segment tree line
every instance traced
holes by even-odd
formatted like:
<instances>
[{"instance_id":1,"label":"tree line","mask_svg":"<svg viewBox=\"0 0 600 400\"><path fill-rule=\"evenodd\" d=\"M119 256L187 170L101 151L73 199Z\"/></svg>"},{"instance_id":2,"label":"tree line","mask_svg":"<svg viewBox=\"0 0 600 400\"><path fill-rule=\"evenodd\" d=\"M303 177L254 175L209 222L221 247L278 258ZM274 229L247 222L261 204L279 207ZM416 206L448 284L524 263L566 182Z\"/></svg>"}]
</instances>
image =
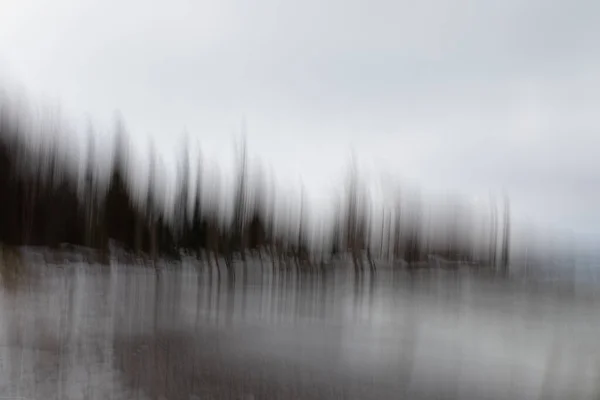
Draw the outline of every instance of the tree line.
<instances>
[{"instance_id":1,"label":"tree line","mask_svg":"<svg viewBox=\"0 0 600 400\"><path fill-rule=\"evenodd\" d=\"M147 185L145 196L134 196L128 165L128 140L122 122L118 120L115 129L114 156L109 165L109 178L105 183L98 177L94 135L89 134L83 179L78 181L75 171L60 157L58 149L32 145L23 132L24 121L7 106L0 104L0 240L5 245L57 247L64 243L91 248L107 255L111 244L117 244L127 252L149 260L160 258L178 259L183 253L197 257L210 265L223 266L232 275L235 263L240 262L245 266L249 259L256 259L275 268L323 268L334 260L345 259L359 272L367 268L374 270L380 262L403 263L411 267L428 261L432 255L445 259L507 268L509 261L509 213L505 209L499 258L497 254L499 224L494 210L488 241L474 241L470 232L459 229L459 215L437 231L444 230L444 240L434 240L423 227L423 221L418 209L404 207L399 203L381 210L381 218L374 218L375 210L353 161L331 225L323 228L317 236L307 226L308 213L301 200L297 218L281 217L275 210L277 187L268 195L263 188L251 187L248 177L248 163L245 142L239 151L235 187L231 200L232 208L229 219L224 216L225 210L217 204L208 205L201 200L203 191L215 190L197 179L196 185L191 185L192 170L189 150L185 145L179 158L176 200L173 215L167 213L157 193L162 189L157 177L160 166L156 150L152 147L148 150Z\"/></svg>"}]
</instances>

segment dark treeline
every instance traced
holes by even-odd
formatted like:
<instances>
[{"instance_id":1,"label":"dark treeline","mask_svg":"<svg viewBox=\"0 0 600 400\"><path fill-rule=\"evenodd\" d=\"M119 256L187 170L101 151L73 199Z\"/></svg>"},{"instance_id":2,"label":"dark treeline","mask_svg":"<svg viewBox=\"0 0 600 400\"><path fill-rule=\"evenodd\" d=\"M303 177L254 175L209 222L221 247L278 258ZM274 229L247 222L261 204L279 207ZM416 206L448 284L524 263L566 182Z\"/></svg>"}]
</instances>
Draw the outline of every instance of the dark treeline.
<instances>
[{"instance_id":1,"label":"dark treeline","mask_svg":"<svg viewBox=\"0 0 600 400\"><path fill-rule=\"evenodd\" d=\"M57 247L65 243L95 249L105 255L114 243L129 254L152 260L159 258L179 258L183 253L195 256L211 265L224 264L232 274L234 261L245 264L251 258L274 267L319 268L336 259L349 259L356 270L375 269L378 263L417 265L431 260L432 256L447 260L476 263L495 266L497 258L505 268L509 261L509 215L503 212L502 243L498 246L496 213L485 240L474 236L459 219L469 217L457 213L442 227L426 230L419 207L407 207L398 201L396 205L383 208L378 216L353 162L332 222L311 230L307 222L310 216L302 198L296 214L277 212L278 190L258 186L250 181L245 142L240 148L233 198L222 200L216 193L208 193L213 202L202 201L203 192L219 190L201 181L199 171L197 181L193 185L189 150L185 145L178 160L176 199L173 213L165 212L164 199L158 195L163 189L157 177L162 167L155 149L151 146L148 158L146 194L141 196L132 190L132 179L142 179L131 174L127 163L130 158L127 135L120 120L116 123L113 155L107 180L100 179L94 135L90 133L82 178L61 156L58 146L34 146L23 132L24 121L9 107L0 104L0 179L0 242L8 245ZM224 204L231 204L229 215Z\"/></svg>"}]
</instances>

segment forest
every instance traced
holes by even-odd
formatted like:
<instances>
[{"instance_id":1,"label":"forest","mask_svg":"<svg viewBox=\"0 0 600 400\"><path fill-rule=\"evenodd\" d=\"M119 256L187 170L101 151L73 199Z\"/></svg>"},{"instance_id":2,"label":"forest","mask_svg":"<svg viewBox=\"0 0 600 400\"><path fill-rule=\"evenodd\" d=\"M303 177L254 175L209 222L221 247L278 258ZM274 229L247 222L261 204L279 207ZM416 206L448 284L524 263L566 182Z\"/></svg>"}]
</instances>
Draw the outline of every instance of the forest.
<instances>
[{"instance_id":1,"label":"forest","mask_svg":"<svg viewBox=\"0 0 600 400\"><path fill-rule=\"evenodd\" d=\"M5 100L0 105L0 238L0 242L9 246L39 246L57 248L66 244L96 250L107 262L111 246L117 246L136 259L152 262L160 258L176 260L185 254L220 269L222 263L231 275L234 263L240 262L245 266L248 259L256 259L275 268L322 269L336 260L346 260L356 271L373 270L383 263L411 268L425 264L434 257L455 262L506 270L509 264L510 218L507 203L500 222L497 210L492 211L486 240L474 240L475 233L460 228L460 216L455 215L448 224L425 231L418 208L407 208L399 201L395 206L375 211L354 164L350 165L333 221L316 232L307 228L308 211L298 202L297 218L282 216L276 209L278 190L251 186L246 145L240 146L234 188L226 202L233 205L229 213L215 200L212 205L202 200L203 191L219 190L202 183L199 172L193 186L189 149L184 146L178 159L176 201L170 212L158 194L163 188L156 177L162 166L155 147L149 149L146 192L144 196L135 196L132 189L132 175L128 166L129 143L122 119L117 118L114 129L113 156L109 164L108 179L101 179L94 149L97 139L89 132L83 179L78 180L76 171L61 156L57 145L50 139L38 144L23 133L28 122L17 106ZM215 199L223 194L209 193ZM436 240L431 232L438 232Z\"/></svg>"}]
</instances>

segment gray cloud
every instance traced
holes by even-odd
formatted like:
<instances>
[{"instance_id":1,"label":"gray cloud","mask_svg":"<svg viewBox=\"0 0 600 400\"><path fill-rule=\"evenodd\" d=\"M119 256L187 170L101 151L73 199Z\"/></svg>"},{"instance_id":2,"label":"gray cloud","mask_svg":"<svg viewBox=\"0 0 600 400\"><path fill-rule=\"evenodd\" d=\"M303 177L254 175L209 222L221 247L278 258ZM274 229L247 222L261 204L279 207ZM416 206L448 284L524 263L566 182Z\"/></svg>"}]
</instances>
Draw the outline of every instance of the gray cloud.
<instances>
[{"instance_id":1,"label":"gray cloud","mask_svg":"<svg viewBox=\"0 0 600 400\"><path fill-rule=\"evenodd\" d=\"M363 163L375 171L387 168L407 180L471 195L505 190L512 196L516 215L589 234L598 232L600 215L593 206L600 198L596 149L600 148L598 109L600 102L600 52L597 47L600 31L595 17L600 14L600 4L592 1L455 1L429 0L417 2L348 0L283 2L272 0L245 2L238 0L189 2L180 0L166 2L75 0L7 2L0 18L0 58L7 74L24 84L36 99L51 95L75 118L89 112L100 125L109 126L115 108L122 110L133 137L141 141L151 133L165 150L178 148L173 142L185 128L201 142L204 156L223 160L225 172L231 164L232 137L239 132L241 117L247 117L250 148L284 177L303 179L316 198L340 175L350 148L354 147Z\"/></svg>"}]
</instances>

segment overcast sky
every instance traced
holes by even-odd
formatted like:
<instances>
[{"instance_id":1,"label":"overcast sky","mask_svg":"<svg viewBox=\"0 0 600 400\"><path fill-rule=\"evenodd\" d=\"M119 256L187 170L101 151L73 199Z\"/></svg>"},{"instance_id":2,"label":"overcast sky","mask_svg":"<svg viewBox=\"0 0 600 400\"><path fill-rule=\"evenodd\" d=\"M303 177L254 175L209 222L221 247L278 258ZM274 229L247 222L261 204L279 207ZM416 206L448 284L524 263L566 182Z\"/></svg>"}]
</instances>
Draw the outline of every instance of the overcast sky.
<instances>
[{"instance_id":1,"label":"overcast sky","mask_svg":"<svg viewBox=\"0 0 600 400\"><path fill-rule=\"evenodd\" d=\"M451 0L327 0L278 1L274 0L0 0L0 75L22 85L32 99L58 103L74 121L89 114L98 126L110 126L115 109L121 112L133 139L141 143L151 134L163 150L178 147L183 130L199 142L206 157L220 162L225 170L231 162L233 140L245 118L250 153L260 157L282 179L303 180L312 197L331 187L348 161L349 150L354 148L362 166L374 177L382 170L429 190L448 191L486 199L490 191L509 193L515 218L541 226L564 229L589 238L600 237L600 29L600 2L579 0Z\"/></svg>"}]
</instances>

